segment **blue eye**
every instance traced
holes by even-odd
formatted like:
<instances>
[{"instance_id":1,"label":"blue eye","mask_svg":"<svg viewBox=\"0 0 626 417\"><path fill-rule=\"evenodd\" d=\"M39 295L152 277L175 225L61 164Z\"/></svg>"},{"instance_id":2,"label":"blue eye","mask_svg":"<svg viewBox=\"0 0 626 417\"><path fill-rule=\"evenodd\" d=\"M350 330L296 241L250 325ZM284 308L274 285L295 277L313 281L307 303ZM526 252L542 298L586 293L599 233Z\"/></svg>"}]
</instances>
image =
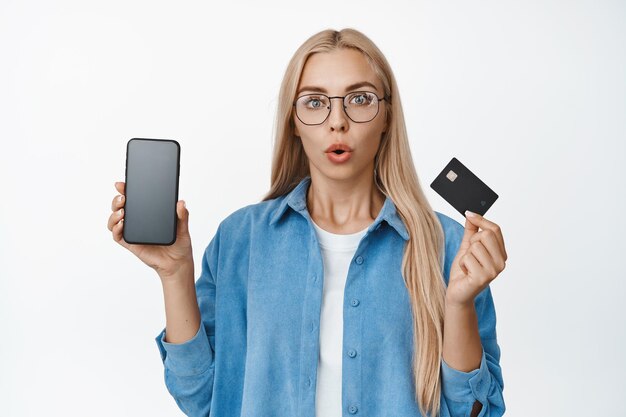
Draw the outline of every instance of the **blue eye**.
<instances>
[{"instance_id":1,"label":"blue eye","mask_svg":"<svg viewBox=\"0 0 626 417\"><path fill-rule=\"evenodd\" d=\"M352 94L349 98L349 104L353 104L357 106L369 106L374 100L374 96L370 93L360 92L362 93L356 93Z\"/></svg>"},{"instance_id":2,"label":"blue eye","mask_svg":"<svg viewBox=\"0 0 626 417\"><path fill-rule=\"evenodd\" d=\"M310 109L315 110L324 108L328 106L327 101L325 97L317 96L306 96L304 102L304 106L308 109Z\"/></svg>"}]
</instances>

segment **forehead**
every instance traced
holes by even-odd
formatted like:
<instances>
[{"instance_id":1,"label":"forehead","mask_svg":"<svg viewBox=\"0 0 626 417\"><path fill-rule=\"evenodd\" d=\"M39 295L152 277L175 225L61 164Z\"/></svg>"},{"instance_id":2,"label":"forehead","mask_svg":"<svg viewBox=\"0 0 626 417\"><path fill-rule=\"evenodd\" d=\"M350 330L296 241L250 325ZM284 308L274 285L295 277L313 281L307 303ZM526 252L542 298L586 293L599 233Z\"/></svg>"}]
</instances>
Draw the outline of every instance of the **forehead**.
<instances>
[{"instance_id":1,"label":"forehead","mask_svg":"<svg viewBox=\"0 0 626 417\"><path fill-rule=\"evenodd\" d=\"M346 87L359 82L368 81L376 86L377 91L383 93L382 84L373 70L365 57L360 51L352 49L337 49L330 52L320 52L312 54L306 61L298 86L298 92L303 87L313 86L322 88L332 93L342 93L346 91Z\"/></svg>"}]
</instances>

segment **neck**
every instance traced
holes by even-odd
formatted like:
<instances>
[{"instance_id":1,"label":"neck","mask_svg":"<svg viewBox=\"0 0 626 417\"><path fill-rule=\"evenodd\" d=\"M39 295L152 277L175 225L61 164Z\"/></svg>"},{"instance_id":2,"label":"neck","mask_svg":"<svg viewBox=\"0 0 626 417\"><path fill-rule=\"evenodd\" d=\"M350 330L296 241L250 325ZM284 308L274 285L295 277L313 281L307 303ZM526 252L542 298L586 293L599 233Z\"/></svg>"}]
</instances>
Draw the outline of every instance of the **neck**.
<instances>
[{"instance_id":1,"label":"neck","mask_svg":"<svg viewBox=\"0 0 626 417\"><path fill-rule=\"evenodd\" d=\"M307 194L307 206L310 216L317 225L331 233L344 234L355 233L364 229L375 220L383 205L386 197L377 187L374 181L373 168L361 175L343 179L336 179L325 176L318 172L311 172L311 182Z\"/></svg>"}]
</instances>

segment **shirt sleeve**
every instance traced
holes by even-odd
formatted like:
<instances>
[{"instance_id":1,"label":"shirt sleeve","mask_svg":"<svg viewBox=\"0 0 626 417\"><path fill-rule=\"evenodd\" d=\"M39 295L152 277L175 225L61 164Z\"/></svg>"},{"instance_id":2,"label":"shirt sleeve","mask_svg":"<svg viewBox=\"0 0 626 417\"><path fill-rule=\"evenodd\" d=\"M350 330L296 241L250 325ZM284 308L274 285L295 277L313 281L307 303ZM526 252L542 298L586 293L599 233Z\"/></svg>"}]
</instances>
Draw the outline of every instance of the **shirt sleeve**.
<instances>
[{"instance_id":1,"label":"shirt sleeve","mask_svg":"<svg viewBox=\"0 0 626 417\"><path fill-rule=\"evenodd\" d=\"M506 410L503 395L504 386L500 361L501 352L497 342L496 325L496 311L489 285L475 298L475 304L482 347L482 355L480 364L478 368L468 372L462 372L451 367L441 358L442 393L451 417L459 416L496 417L502 416ZM455 221L456 225L448 238L449 241L446 245L446 262L444 275L447 285L451 262L458 252L464 231L464 227ZM477 408L481 411L476 414ZM470 413L474 410L474 414Z\"/></svg>"},{"instance_id":2,"label":"shirt sleeve","mask_svg":"<svg viewBox=\"0 0 626 417\"><path fill-rule=\"evenodd\" d=\"M215 309L216 291L215 278L219 246L219 226L218 231L206 249L202 261L202 272L195 285L198 302L201 315L201 323L195 336L186 342L179 344L164 342L166 329L163 329L155 339L164 367L164 373L165 385L181 410L188 416L209 416L213 388L215 357L214 345L215 337Z\"/></svg>"}]
</instances>

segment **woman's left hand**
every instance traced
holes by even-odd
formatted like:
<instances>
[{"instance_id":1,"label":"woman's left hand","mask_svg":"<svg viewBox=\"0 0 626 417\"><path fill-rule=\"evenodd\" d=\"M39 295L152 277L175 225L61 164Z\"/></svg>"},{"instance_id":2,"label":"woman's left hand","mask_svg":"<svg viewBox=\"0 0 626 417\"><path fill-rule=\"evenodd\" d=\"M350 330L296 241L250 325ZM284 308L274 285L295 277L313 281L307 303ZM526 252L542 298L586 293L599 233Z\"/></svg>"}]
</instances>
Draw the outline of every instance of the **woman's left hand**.
<instances>
[{"instance_id":1,"label":"woman's left hand","mask_svg":"<svg viewBox=\"0 0 626 417\"><path fill-rule=\"evenodd\" d=\"M446 293L446 304L457 306L472 306L476 296L489 285L505 267L505 262L507 258L503 237L499 226L476 213L475 216L466 215L464 236L456 256L451 265L449 282Z\"/></svg>"}]
</instances>

